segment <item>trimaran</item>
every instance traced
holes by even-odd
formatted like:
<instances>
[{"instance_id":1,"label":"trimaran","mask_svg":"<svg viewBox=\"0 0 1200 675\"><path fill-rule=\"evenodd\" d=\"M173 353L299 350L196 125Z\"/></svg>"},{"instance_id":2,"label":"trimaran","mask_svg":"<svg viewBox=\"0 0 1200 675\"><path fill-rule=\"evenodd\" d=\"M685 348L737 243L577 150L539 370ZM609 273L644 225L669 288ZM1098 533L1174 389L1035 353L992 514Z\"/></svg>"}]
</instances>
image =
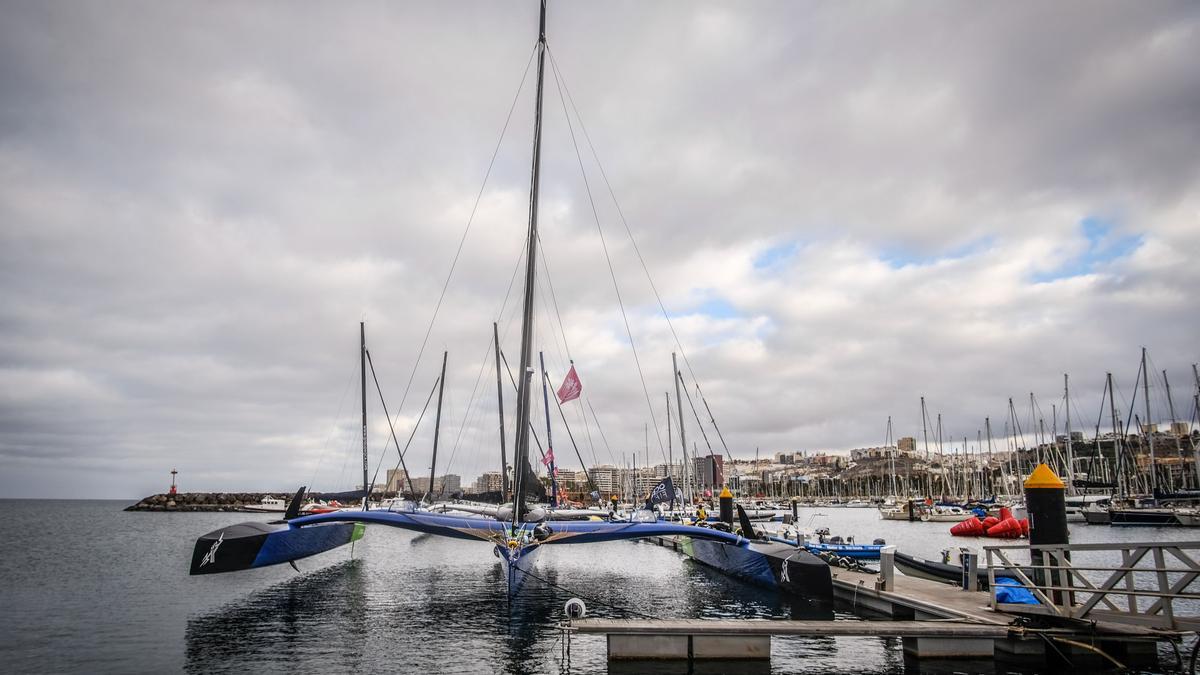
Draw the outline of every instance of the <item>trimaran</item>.
<instances>
[{"instance_id":1,"label":"trimaran","mask_svg":"<svg viewBox=\"0 0 1200 675\"><path fill-rule=\"evenodd\" d=\"M633 522L552 520L545 508L527 504L527 498L544 492L530 466L530 434L533 323L542 124L542 109L546 40L546 1L541 0L537 54L538 63L528 227L526 247L520 363L516 419L513 503L486 515L460 516L411 508L398 510L372 510L364 497L362 510L345 510L299 517L299 507L304 488L293 498L283 520L271 523L253 522L229 526L204 535L196 541L191 566L191 574L227 572L288 563L350 543L362 536L365 524L383 525L436 535L491 543L502 564L509 598L516 596L526 581L539 549L547 545L589 543L660 536L680 535L694 557L733 574L771 586L794 587L800 579L789 579L788 566L805 565L817 570L818 595L823 595L830 581L825 565L800 549L781 558L782 563L765 554L766 547L780 547L779 543L753 542L740 535L718 529L672 523L649 518ZM366 370L363 366L363 397L365 402ZM366 416L364 403L363 426L365 451ZM793 570L792 577L813 577ZM364 462L364 491L369 486Z\"/></svg>"}]
</instances>

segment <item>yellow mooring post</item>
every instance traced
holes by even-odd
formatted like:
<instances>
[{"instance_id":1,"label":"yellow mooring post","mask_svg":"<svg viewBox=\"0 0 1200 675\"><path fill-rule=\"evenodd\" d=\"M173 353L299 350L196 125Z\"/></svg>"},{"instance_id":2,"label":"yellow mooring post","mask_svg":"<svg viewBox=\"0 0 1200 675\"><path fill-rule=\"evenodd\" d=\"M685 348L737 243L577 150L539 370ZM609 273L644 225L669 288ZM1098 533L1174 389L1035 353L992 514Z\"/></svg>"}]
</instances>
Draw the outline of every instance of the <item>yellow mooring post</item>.
<instances>
[{"instance_id":1,"label":"yellow mooring post","mask_svg":"<svg viewBox=\"0 0 1200 675\"><path fill-rule=\"evenodd\" d=\"M1042 586L1047 585L1047 576L1044 564L1063 566L1065 560L1046 560L1044 552L1033 547L1039 545L1069 545L1065 503L1065 483L1045 464L1039 464L1024 482L1024 491L1030 528L1029 537L1031 562L1034 568L1035 583ZM1069 581L1069 575L1064 572L1054 570L1049 576L1050 585L1064 587ZM1056 604L1062 604L1062 591L1053 591L1053 599Z\"/></svg>"},{"instance_id":2,"label":"yellow mooring post","mask_svg":"<svg viewBox=\"0 0 1200 675\"><path fill-rule=\"evenodd\" d=\"M719 496L719 508L720 520L733 528L733 496L728 487L729 486L725 486Z\"/></svg>"}]
</instances>

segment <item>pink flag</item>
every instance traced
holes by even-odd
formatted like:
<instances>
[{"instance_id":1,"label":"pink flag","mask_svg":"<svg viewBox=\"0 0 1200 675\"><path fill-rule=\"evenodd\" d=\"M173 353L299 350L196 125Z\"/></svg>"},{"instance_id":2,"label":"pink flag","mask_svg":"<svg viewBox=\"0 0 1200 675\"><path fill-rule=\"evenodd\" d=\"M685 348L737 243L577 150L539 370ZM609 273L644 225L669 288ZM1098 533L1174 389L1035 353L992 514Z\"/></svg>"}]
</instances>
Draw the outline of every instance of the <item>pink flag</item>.
<instances>
[{"instance_id":1,"label":"pink flag","mask_svg":"<svg viewBox=\"0 0 1200 675\"><path fill-rule=\"evenodd\" d=\"M542 460L542 463L547 466L551 466L555 461L552 448L548 448L546 453Z\"/></svg>"},{"instance_id":2,"label":"pink flag","mask_svg":"<svg viewBox=\"0 0 1200 675\"><path fill-rule=\"evenodd\" d=\"M557 395L561 404L576 399L580 396L582 389L582 385L579 379L574 366L572 365L564 381L558 390Z\"/></svg>"}]
</instances>

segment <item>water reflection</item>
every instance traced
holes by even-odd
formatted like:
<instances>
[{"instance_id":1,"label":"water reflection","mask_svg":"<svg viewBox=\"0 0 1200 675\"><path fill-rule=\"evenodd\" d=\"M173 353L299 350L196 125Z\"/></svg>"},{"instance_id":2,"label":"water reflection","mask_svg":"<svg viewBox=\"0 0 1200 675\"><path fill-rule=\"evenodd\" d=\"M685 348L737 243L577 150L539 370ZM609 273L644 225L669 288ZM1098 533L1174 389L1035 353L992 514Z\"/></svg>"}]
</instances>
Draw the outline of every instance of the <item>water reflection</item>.
<instances>
[{"instance_id":1,"label":"water reflection","mask_svg":"<svg viewBox=\"0 0 1200 675\"><path fill-rule=\"evenodd\" d=\"M210 613L189 619L185 634L185 669L189 672L212 672L216 670L256 670L265 664L290 662L319 653L339 670L350 671L360 669L364 642L368 633L363 562L351 560L278 584Z\"/></svg>"}]
</instances>

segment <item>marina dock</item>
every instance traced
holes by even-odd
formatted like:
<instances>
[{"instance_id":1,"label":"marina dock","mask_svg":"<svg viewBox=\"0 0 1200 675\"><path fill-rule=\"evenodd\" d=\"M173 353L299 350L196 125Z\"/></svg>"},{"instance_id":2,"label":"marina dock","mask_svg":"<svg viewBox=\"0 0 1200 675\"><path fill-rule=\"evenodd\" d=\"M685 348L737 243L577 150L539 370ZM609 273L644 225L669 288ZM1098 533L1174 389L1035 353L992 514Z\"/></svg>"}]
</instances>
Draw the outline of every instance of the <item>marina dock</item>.
<instances>
[{"instance_id":1,"label":"marina dock","mask_svg":"<svg viewBox=\"0 0 1200 675\"><path fill-rule=\"evenodd\" d=\"M904 654L917 659L934 658L1015 660L1023 663L1066 662L1074 665L1105 662L1118 667L1150 666L1157 663L1157 642L1179 640L1191 627L1192 618L1180 618L1171 608L1174 599L1192 599L1197 594L1177 591L1152 606L1150 612L1138 612L1136 602L1128 613L1084 620L1047 617L1056 608L1043 605L1012 611L1012 605L997 605L994 592L965 590L950 584L896 574L886 553L878 575L831 567L836 606L859 615L863 621L583 619L562 624L565 634L606 635L609 660L712 659L757 660L770 659L772 637L802 636L903 638ZM1161 595L1134 579L1135 572L1159 578L1180 572L1157 563L1149 568L1114 568L1111 580L1102 587L1078 580L1072 588L1079 594L1099 596L1092 604L1113 605L1106 596L1138 587L1138 594L1155 597ZM681 545L672 537L653 537L649 542L679 550ZM1183 551L1200 547L1200 543L1163 545L1186 558ZM1047 602L1051 592L1034 589ZM1072 607L1084 601L1077 597ZM1162 555L1148 557L1161 561Z\"/></svg>"}]
</instances>

